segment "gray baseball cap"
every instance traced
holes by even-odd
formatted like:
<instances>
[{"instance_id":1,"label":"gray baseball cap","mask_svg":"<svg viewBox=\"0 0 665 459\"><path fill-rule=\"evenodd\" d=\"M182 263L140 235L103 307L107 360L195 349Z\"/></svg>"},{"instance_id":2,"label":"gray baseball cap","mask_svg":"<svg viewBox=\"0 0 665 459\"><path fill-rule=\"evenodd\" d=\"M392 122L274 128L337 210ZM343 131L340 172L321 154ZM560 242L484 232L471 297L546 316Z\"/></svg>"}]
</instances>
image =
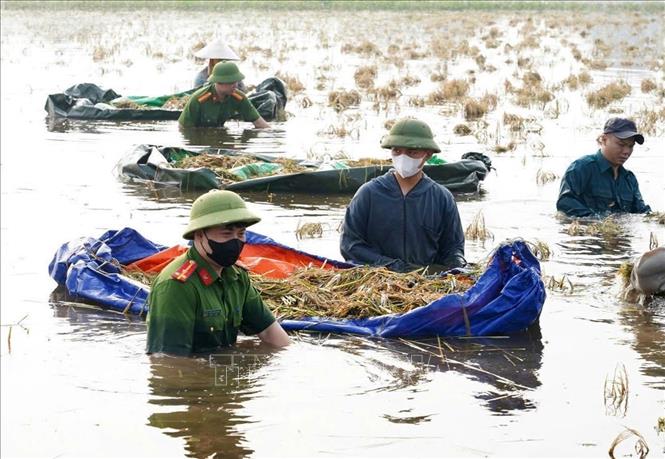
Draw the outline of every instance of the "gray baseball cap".
<instances>
[{"instance_id":1,"label":"gray baseball cap","mask_svg":"<svg viewBox=\"0 0 665 459\"><path fill-rule=\"evenodd\" d=\"M636 143L642 145L645 139L643 135L637 132L637 128L635 122L629 119L614 117L616 118L611 118L606 121L603 132L605 134L611 134L621 139L634 138Z\"/></svg>"}]
</instances>

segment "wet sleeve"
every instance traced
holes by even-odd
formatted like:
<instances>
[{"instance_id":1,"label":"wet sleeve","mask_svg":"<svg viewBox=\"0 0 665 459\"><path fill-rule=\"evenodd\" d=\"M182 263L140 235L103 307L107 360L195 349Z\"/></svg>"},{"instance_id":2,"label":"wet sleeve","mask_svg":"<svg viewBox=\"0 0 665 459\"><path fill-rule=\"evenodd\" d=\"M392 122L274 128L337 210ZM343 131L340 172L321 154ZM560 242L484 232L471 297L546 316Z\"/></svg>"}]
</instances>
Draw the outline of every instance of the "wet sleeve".
<instances>
[{"instance_id":1,"label":"wet sleeve","mask_svg":"<svg viewBox=\"0 0 665 459\"><path fill-rule=\"evenodd\" d=\"M240 103L240 113L244 121L252 122L257 120L260 116L260 115L249 99L246 96Z\"/></svg>"},{"instance_id":2,"label":"wet sleeve","mask_svg":"<svg viewBox=\"0 0 665 459\"><path fill-rule=\"evenodd\" d=\"M585 186L588 181L588 174L578 167L573 163L567 170L561 182L559 196L556 204L557 210L561 211L571 217L578 217L589 216L594 213L585 203L582 196Z\"/></svg>"},{"instance_id":3,"label":"wet sleeve","mask_svg":"<svg viewBox=\"0 0 665 459\"><path fill-rule=\"evenodd\" d=\"M200 104L197 99L191 97L182 112L178 120L180 126L187 127L195 127L198 125L200 118Z\"/></svg>"},{"instance_id":4,"label":"wet sleeve","mask_svg":"<svg viewBox=\"0 0 665 459\"><path fill-rule=\"evenodd\" d=\"M442 233L439 243L437 259L437 263L449 269L466 266L466 261L464 255L464 248L465 240L458 208L452 196L448 196L445 204L443 216L442 217L446 223L446 228Z\"/></svg>"},{"instance_id":5,"label":"wet sleeve","mask_svg":"<svg viewBox=\"0 0 665 459\"><path fill-rule=\"evenodd\" d=\"M247 274L243 273L244 280L247 285L245 300L243 306L242 318L241 322L240 329L244 334L249 335L257 334L263 331L275 322L275 317L260 297L260 294L252 284Z\"/></svg>"},{"instance_id":6,"label":"wet sleeve","mask_svg":"<svg viewBox=\"0 0 665 459\"><path fill-rule=\"evenodd\" d=\"M635 176L631 173L630 181L634 191L633 196L633 200L631 208L631 213L644 213L651 212L651 207L644 202L639 189L639 185Z\"/></svg>"},{"instance_id":7,"label":"wet sleeve","mask_svg":"<svg viewBox=\"0 0 665 459\"><path fill-rule=\"evenodd\" d=\"M369 222L370 193L364 185L358 191L350 203L346 210L340 241L340 251L345 260L360 264L379 266L385 266L393 271L404 272L411 271L419 267L401 260L383 256L376 247L372 246L368 241L369 225L379 225L383 222Z\"/></svg>"},{"instance_id":8,"label":"wet sleeve","mask_svg":"<svg viewBox=\"0 0 665 459\"><path fill-rule=\"evenodd\" d=\"M167 281L154 286L150 293L148 300L149 310L147 321L148 328L147 341L147 354L160 352L179 355L189 355L192 351L196 311L196 293L191 285L172 280Z\"/></svg>"}]
</instances>

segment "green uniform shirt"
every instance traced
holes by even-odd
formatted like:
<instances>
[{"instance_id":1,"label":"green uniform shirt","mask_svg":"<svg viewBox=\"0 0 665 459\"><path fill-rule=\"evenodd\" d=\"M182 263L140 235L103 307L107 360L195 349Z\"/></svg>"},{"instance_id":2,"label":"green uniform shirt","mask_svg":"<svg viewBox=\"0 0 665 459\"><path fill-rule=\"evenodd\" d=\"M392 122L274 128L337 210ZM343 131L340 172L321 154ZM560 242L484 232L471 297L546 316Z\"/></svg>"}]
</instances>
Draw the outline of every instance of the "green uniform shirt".
<instances>
[{"instance_id":1,"label":"green uniform shirt","mask_svg":"<svg viewBox=\"0 0 665 459\"><path fill-rule=\"evenodd\" d=\"M222 101L216 100L216 93L214 83L210 83L201 87L200 89L193 93L179 118L180 125L184 127L221 127L229 119L239 115L242 120L252 122L257 120L260 116L252 104L242 92L236 90L233 95L226 96Z\"/></svg>"},{"instance_id":2,"label":"green uniform shirt","mask_svg":"<svg viewBox=\"0 0 665 459\"><path fill-rule=\"evenodd\" d=\"M174 260L165 268L154 281L148 299L149 311L147 321L148 326L147 353L164 352L174 354L187 355L192 353L211 352L220 347L235 344L239 328L246 334L255 334L263 331L275 321L274 316L264 304L258 292L251 284L248 273L244 270L235 266L223 269L220 277L193 247ZM196 268L189 276L181 275L181 281L171 277L189 260L196 262Z\"/></svg>"}]
</instances>

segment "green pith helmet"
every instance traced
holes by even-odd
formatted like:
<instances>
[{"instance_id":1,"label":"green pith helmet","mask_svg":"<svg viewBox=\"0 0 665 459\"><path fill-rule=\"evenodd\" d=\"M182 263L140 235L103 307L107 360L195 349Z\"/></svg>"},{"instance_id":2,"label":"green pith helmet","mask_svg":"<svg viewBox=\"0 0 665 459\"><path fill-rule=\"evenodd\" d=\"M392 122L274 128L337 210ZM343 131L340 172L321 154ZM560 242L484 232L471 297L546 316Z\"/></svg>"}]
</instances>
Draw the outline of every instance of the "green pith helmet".
<instances>
[{"instance_id":1,"label":"green pith helmet","mask_svg":"<svg viewBox=\"0 0 665 459\"><path fill-rule=\"evenodd\" d=\"M225 225L233 223L242 223L249 226L259 222L260 218L249 210L246 206L242 198L234 192L226 190L213 190L204 194L195 200L190 211L190 222L182 237L186 239L193 239L195 231L206 228L219 225Z\"/></svg>"},{"instance_id":2,"label":"green pith helmet","mask_svg":"<svg viewBox=\"0 0 665 459\"><path fill-rule=\"evenodd\" d=\"M424 122L414 119L401 119L394 124L390 131L388 136L384 137L381 143L381 148L390 148L399 147L413 149L425 149L430 150L436 153L442 151L434 141L432 132L429 126Z\"/></svg>"},{"instance_id":3,"label":"green pith helmet","mask_svg":"<svg viewBox=\"0 0 665 459\"><path fill-rule=\"evenodd\" d=\"M213 68L213 70L207 81L214 83L232 83L240 81L246 77L242 74L239 70L236 64L229 62L218 62Z\"/></svg>"}]
</instances>

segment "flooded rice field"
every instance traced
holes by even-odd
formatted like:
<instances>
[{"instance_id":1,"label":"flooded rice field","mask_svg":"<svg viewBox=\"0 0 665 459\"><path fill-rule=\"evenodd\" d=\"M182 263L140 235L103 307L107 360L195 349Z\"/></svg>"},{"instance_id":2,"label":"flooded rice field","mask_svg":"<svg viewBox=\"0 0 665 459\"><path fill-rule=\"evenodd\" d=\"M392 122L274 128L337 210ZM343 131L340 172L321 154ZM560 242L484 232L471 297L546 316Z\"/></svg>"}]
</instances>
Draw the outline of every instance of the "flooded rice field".
<instances>
[{"instance_id":1,"label":"flooded rice field","mask_svg":"<svg viewBox=\"0 0 665 459\"><path fill-rule=\"evenodd\" d=\"M660 3L611 15L594 11L331 11L179 9L172 7L132 10L10 7L3 2L1 32L1 274L2 456L279 456L604 456L621 433L632 428L614 450L615 456L665 455L665 301L657 299L645 305L620 300L619 266L648 249L651 237L665 243L665 226L642 215L621 215L616 234L579 234L570 230L571 220L555 212L559 181L570 161L593 152L605 119L615 115L633 117L647 139L626 164L637 176L645 202L658 211L665 211L665 90L663 9ZM521 336L435 341L374 340L344 335L292 334L293 344L281 352L269 352L254 338L242 338L236 348L208 360L146 356L146 322L57 297L46 269L56 249L67 240L129 226L162 245L178 244L195 194L121 181L112 172L119 159L138 144L225 148L297 158L388 158L378 143L393 121L408 115L429 122L446 159L453 162L470 150L489 154L494 166L478 194L455 195L465 229L480 211L493 238L466 241L466 259L481 260L501 241L518 237L547 244L552 255L541 263L548 294L538 327ZM90 82L124 95L162 95L187 90L203 64L192 53L214 37L222 37L243 58L238 64L250 85L277 74L290 88L285 114L267 130L252 130L250 123L229 122L225 128L182 133L175 121L133 122L53 120L42 110L48 94L59 93L77 83ZM252 229L302 250L340 260L338 228L351 197L249 193L243 195L263 220ZM321 223L321 238L297 238L297 229L304 223Z\"/></svg>"}]
</instances>

